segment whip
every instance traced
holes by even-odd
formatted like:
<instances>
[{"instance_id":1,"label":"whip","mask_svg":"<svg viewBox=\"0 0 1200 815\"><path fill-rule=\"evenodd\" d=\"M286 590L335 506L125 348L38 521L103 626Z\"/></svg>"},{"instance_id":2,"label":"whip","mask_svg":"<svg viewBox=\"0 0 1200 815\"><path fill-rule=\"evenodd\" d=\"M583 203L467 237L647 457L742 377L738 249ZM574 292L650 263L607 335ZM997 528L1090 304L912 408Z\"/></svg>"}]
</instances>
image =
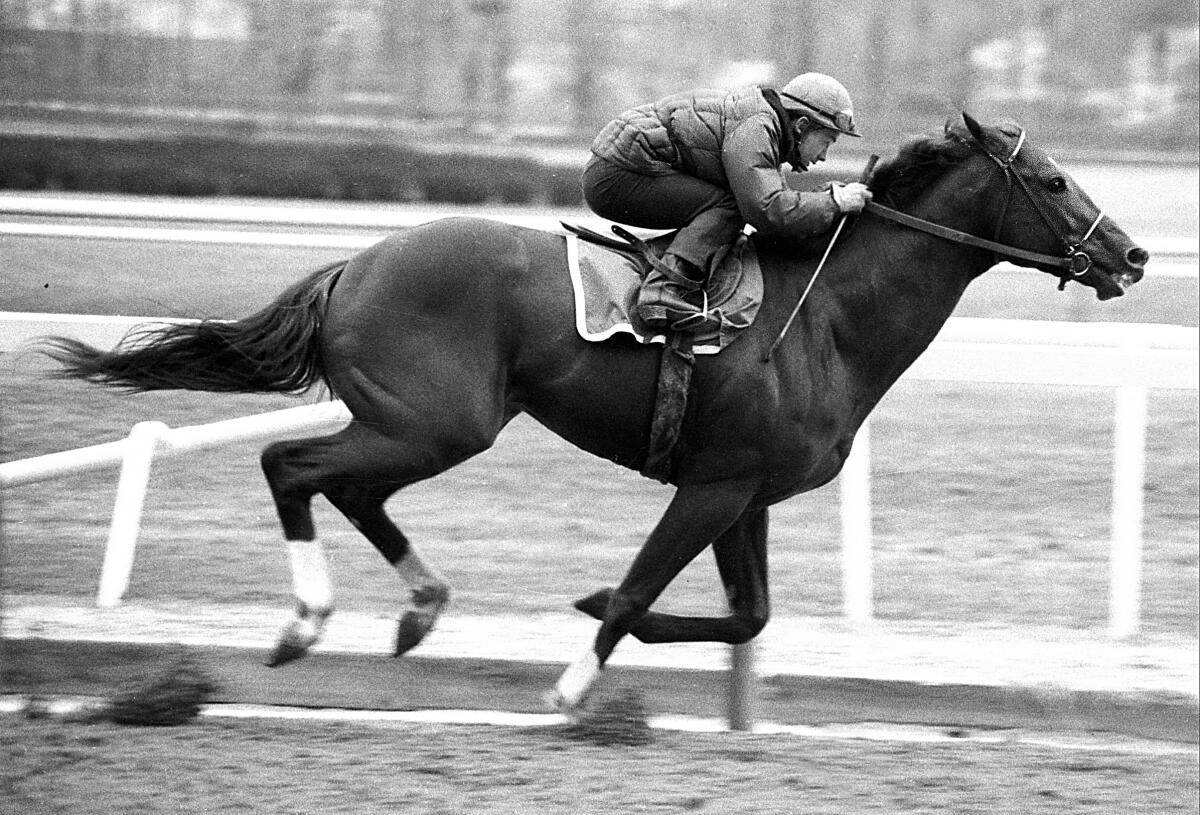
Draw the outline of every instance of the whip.
<instances>
[{"instance_id":1,"label":"whip","mask_svg":"<svg viewBox=\"0 0 1200 815\"><path fill-rule=\"evenodd\" d=\"M776 349L781 343L800 310L832 250L850 214L846 213L841 216L833 235L823 255L799 300L778 336L762 358L763 363L768 362ZM880 156L872 153L860 177L860 182L866 185Z\"/></svg>"}]
</instances>

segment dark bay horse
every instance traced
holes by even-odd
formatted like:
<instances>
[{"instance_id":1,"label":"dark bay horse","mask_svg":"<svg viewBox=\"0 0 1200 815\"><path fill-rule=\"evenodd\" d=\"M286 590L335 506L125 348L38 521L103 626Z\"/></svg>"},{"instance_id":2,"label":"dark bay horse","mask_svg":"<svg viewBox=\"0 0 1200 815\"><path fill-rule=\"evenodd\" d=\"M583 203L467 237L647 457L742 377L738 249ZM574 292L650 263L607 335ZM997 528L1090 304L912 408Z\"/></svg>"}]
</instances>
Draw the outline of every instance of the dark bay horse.
<instances>
[{"instance_id":1,"label":"dark bay horse","mask_svg":"<svg viewBox=\"0 0 1200 815\"><path fill-rule=\"evenodd\" d=\"M1102 213L1055 162L1029 144L1016 125L983 126L964 114L937 136L915 139L880 166L871 183L878 206L857 217L835 247L786 337L773 354L767 354L815 269L815 253L782 241L756 237L764 278L763 306L754 325L720 355L697 358L688 408L671 463L672 501L619 584L578 601L577 607L601 621L595 641L558 681L553 701L566 712L580 706L621 637L631 634L644 642L750 640L763 628L769 616L766 545L768 506L833 480L849 452L857 429L886 391L929 345L971 281L1004 256L1094 289L1101 300L1114 297L1141 278L1148 255ZM107 353L60 337L46 346L65 374L131 390L302 391L324 380L354 415L350 426L335 435L271 444L261 460L290 549L298 607L270 659L273 665L298 657L317 641L332 606L324 556L311 519L310 500L321 493L395 566L412 595L397 627L396 654L404 653L426 636L449 597L448 587L418 556L410 542L384 512L384 500L405 486L438 474L489 447L508 421L524 411L581 449L636 470L646 456L660 350L630 341L584 342L576 333L563 236L481 219L445 219L397 233L343 264L313 273L282 293L271 306L243 320L149 328ZM711 545L731 612L718 618L667 615L649 608L685 565Z\"/></svg>"}]
</instances>

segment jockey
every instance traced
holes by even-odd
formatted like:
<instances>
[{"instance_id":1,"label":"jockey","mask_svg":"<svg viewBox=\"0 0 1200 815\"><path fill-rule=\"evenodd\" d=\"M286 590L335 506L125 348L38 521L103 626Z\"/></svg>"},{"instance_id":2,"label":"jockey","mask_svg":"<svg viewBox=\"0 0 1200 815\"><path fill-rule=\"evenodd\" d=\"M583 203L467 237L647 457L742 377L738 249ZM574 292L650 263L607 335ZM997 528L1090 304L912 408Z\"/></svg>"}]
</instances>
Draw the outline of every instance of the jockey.
<instances>
[{"instance_id":1,"label":"jockey","mask_svg":"<svg viewBox=\"0 0 1200 815\"><path fill-rule=\"evenodd\" d=\"M779 89L751 86L732 91L698 90L680 93L628 110L607 124L594 140L582 180L585 201L597 215L613 221L647 229L680 229L661 260L653 259L638 296L638 314L650 327L694 330L703 324L703 288L718 251L735 243L746 222L762 232L801 240L830 229L839 214L861 211L872 195L863 183L835 184L826 192L798 192L787 187L781 169L784 162L800 173L823 159L840 134L857 137L849 93L838 81L821 73L804 73Z\"/></svg>"}]
</instances>

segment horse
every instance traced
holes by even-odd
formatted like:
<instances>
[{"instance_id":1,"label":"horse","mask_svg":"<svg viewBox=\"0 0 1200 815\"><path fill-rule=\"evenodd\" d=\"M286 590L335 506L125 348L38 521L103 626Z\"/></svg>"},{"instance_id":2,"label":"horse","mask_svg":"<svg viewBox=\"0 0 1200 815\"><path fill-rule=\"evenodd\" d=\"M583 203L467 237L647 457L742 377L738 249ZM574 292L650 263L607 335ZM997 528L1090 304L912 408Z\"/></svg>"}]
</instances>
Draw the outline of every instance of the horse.
<instances>
[{"instance_id":1,"label":"horse","mask_svg":"<svg viewBox=\"0 0 1200 815\"><path fill-rule=\"evenodd\" d=\"M553 707L569 715L580 711L618 642L628 634L646 643L685 641L747 642L763 629L770 615L767 552L769 506L832 481L849 455L855 433L883 395L930 344L971 282L1005 257L1095 290L1098 300L1113 298L1141 279L1148 257L1015 122L984 125L965 112L948 120L941 132L912 139L879 166L869 184L876 198L832 249L814 281L815 251L780 236L754 235L763 278L763 302L755 323L719 354L695 359L691 394L668 465L673 497L618 585L598 590L574 605L600 622L594 638L548 693ZM278 666L301 656L319 640L333 604L325 557L311 517L311 499L321 493L380 551L410 592L397 624L394 653L399 656L423 641L449 600L449 587L384 511L384 501L403 487L428 479L489 448L507 423L522 412L588 453L636 470L646 458L661 348L618 337L601 343L583 341L576 332L563 235L479 218L446 218L398 232L346 261L309 273L260 312L239 320L145 327L108 352L57 336L40 349L61 363L57 374L133 391L160 389L299 393L325 384L354 417L338 434L273 443L260 456L290 555L296 607L267 662ZM728 604L725 617L684 616L650 610L657 597L689 562L711 545ZM804 309L790 315L805 289Z\"/></svg>"}]
</instances>

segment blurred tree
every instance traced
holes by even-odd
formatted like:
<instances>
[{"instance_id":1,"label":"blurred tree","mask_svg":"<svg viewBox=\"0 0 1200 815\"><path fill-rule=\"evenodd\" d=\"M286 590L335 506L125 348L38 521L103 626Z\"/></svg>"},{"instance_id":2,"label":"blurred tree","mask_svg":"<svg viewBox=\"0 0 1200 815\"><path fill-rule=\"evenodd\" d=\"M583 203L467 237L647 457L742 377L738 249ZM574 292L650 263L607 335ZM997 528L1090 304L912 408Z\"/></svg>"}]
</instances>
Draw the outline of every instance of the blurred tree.
<instances>
[{"instance_id":1,"label":"blurred tree","mask_svg":"<svg viewBox=\"0 0 1200 815\"><path fill-rule=\"evenodd\" d=\"M592 131L606 114L598 109L597 101L598 89L598 75L604 60L605 52L601 28L592 0L578 0L569 4L566 25L573 65L570 93L570 125L582 132Z\"/></svg>"},{"instance_id":2,"label":"blurred tree","mask_svg":"<svg viewBox=\"0 0 1200 815\"><path fill-rule=\"evenodd\" d=\"M265 58L271 69L272 90L296 97L308 95L321 71L322 48L325 35L331 22L329 5L318 0L257 0L251 6L249 26L254 45Z\"/></svg>"},{"instance_id":3,"label":"blurred tree","mask_svg":"<svg viewBox=\"0 0 1200 815\"><path fill-rule=\"evenodd\" d=\"M463 59L463 95L468 119L473 126L485 129L504 128L508 125L510 101L509 69L511 65L513 50L509 0L468 0L467 46Z\"/></svg>"}]
</instances>

